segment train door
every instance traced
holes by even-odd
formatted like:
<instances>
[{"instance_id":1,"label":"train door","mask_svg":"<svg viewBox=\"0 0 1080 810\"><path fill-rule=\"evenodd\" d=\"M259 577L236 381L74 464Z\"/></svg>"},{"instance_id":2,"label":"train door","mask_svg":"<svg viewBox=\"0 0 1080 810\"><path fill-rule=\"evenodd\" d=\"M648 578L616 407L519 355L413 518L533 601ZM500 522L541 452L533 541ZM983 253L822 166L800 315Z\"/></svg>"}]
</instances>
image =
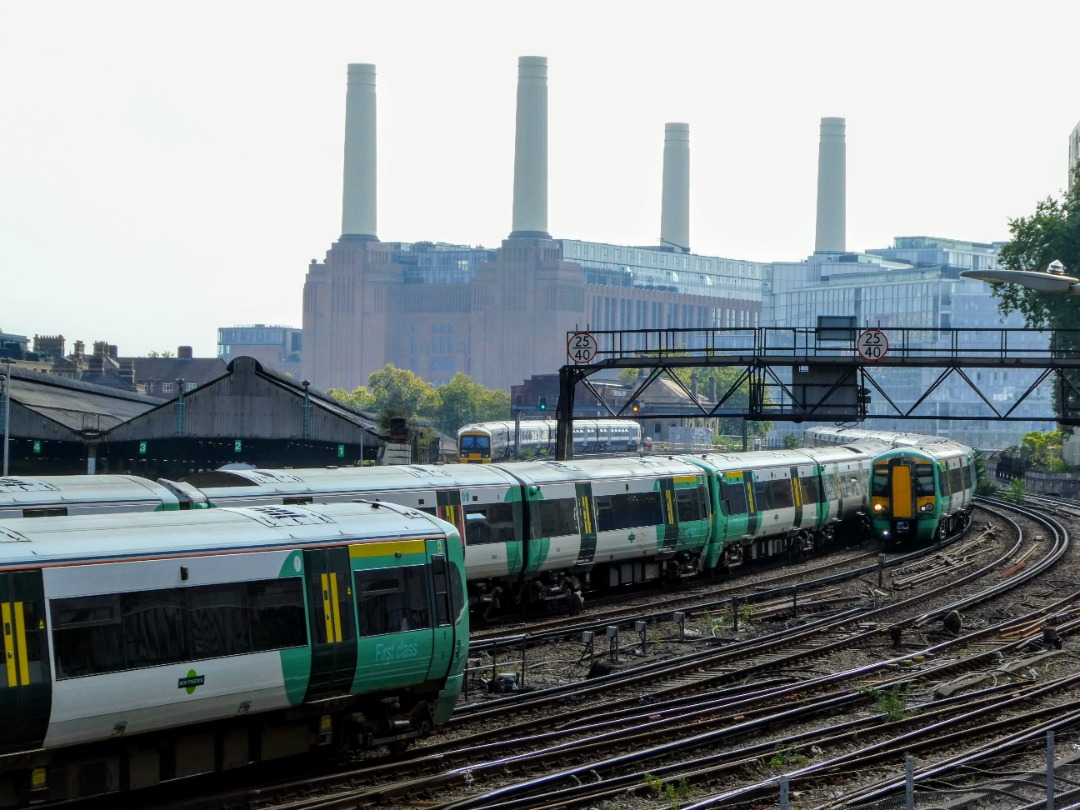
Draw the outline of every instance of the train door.
<instances>
[{"instance_id":1,"label":"train door","mask_svg":"<svg viewBox=\"0 0 1080 810\"><path fill-rule=\"evenodd\" d=\"M761 518L757 501L755 494L755 485L756 477L752 471L744 471L744 484L747 492L748 512L747 536L756 536Z\"/></svg>"},{"instance_id":2,"label":"train door","mask_svg":"<svg viewBox=\"0 0 1080 810\"><path fill-rule=\"evenodd\" d=\"M465 538L465 529L460 490L454 489L437 490L436 494L437 504L437 517L450 523L456 527L461 537Z\"/></svg>"},{"instance_id":3,"label":"train door","mask_svg":"<svg viewBox=\"0 0 1080 810\"><path fill-rule=\"evenodd\" d=\"M453 661L455 651L458 646L455 639L456 629L454 625L456 614L453 608L451 583L449 577L454 572L443 553L432 554L430 567L433 602L434 637L431 661L426 680L445 680Z\"/></svg>"},{"instance_id":4,"label":"train door","mask_svg":"<svg viewBox=\"0 0 1080 810\"><path fill-rule=\"evenodd\" d=\"M595 555L597 544L597 534L591 482L575 484L579 516L580 548L576 564L592 564Z\"/></svg>"},{"instance_id":5,"label":"train door","mask_svg":"<svg viewBox=\"0 0 1080 810\"><path fill-rule=\"evenodd\" d=\"M50 670L44 654L47 649L44 597L41 570L0 573L0 616L2 620L4 665L0 669L0 718L0 752L39 747L44 743L51 706Z\"/></svg>"},{"instance_id":6,"label":"train door","mask_svg":"<svg viewBox=\"0 0 1080 810\"><path fill-rule=\"evenodd\" d=\"M903 459L896 458L890 461L891 484L890 491L892 518L897 519L910 519L915 517L915 490L912 479L912 467Z\"/></svg>"},{"instance_id":7,"label":"train door","mask_svg":"<svg viewBox=\"0 0 1080 810\"><path fill-rule=\"evenodd\" d=\"M790 470L794 511L794 519L791 525L797 529L802 526L804 518L804 495L798 467L791 467Z\"/></svg>"},{"instance_id":8,"label":"train door","mask_svg":"<svg viewBox=\"0 0 1080 810\"><path fill-rule=\"evenodd\" d=\"M349 554L347 546L330 548L304 550L304 559L308 590L308 612L310 617L311 655L311 671L305 701L347 693L353 681L357 663L357 648Z\"/></svg>"},{"instance_id":9,"label":"train door","mask_svg":"<svg viewBox=\"0 0 1080 810\"><path fill-rule=\"evenodd\" d=\"M662 513L664 518L664 536L661 550L673 551L677 548L679 533L679 526L677 512L675 505L674 480L668 476L660 479Z\"/></svg>"}]
</instances>

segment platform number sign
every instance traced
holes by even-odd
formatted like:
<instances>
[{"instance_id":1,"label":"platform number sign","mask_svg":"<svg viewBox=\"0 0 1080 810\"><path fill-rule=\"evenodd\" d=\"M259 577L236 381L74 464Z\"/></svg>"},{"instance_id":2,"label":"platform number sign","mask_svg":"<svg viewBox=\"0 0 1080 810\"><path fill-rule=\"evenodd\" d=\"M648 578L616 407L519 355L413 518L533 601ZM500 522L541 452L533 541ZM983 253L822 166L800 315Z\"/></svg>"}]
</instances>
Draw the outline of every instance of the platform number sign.
<instances>
[{"instance_id":1,"label":"platform number sign","mask_svg":"<svg viewBox=\"0 0 1080 810\"><path fill-rule=\"evenodd\" d=\"M887 355L889 348L887 337L880 329L869 329L864 331L859 335L856 346L859 354L863 359L874 361L882 359Z\"/></svg>"},{"instance_id":2,"label":"platform number sign","mask_svg":"<svg viewBox=\"0 0 1080 810\"><path fill-rule=\"evenodd\" d=\"M594 336L587 332L579 332L571 334L567 343L567 354L570 362L577 364L586 364L592 362L597 355L598 345Z\"/></svg>"},{"instance_id":3,"label":"platform number sign","mask_svg":"<svg viewBox=\"0 0 1080 810\"><path fill-rule=\"evenodd\" d=\"M241 439L234 439L234 452L241 453L243 448Z\"/></svg>"},{"instance_id":4,"label":"platform number sign","mask_svg":"<svg viewBox=\"0 0 1080 810\"><path fill-rule=\"evenodd\" d=\"M337 458L344 458L345 454L345 445L339 443L337 446Z\"/></svg>"},{"instance_id":5,"label":"platform number sign","mask_svg":"<svg viewBox=\"0 0 1080 810\"><path fill-rule=\"evenodd\" d=\"M41 440L33 440L33 454L41 454Z\"/></svg>"},{"instance_id":6,"label":"platform number sign","mask_svg":"<svg viewBox=\"0 0 1080 810\"><path fill-rule=\"evenodd\" d=\"M146 455L147 453L148 445L147 441L140 441L138 444L138 453L141 455Z\"/></svg>"}]
</instances>

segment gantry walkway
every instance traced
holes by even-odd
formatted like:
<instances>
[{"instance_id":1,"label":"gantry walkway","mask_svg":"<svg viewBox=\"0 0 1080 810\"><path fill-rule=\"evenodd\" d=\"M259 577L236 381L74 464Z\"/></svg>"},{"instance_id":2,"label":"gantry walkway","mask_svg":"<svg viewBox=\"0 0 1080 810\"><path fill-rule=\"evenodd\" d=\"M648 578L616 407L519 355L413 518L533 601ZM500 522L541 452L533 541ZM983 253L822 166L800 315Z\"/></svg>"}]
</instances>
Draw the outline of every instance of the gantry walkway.
<instances>
[{"instance_id":1,"label":"gantry walkway","mask_svg":"<svg viewBox=\"0 0 1080 810\"><path fill-rule=\"evenodd\" d=\"M559 423L559 457L565 459L577 385L581 384L599 401L603 416L665 418L740 416L749 420L855 422L866 418L988 420L1008 421L1055 420L1063 424L1080 424L1080 330L865 328L844 326L785 328L585 331L567 333L567 364L560 370ZM616 402L606 388L593 385L590 379L603 371L639 369L633 392ZM925 413L928 402L946 385L964 385L976 394L961 408ZM1011 386L1008 396L992 391L971 370L1023 370L1021 386ZM669 380L686 395L681 406L649 406L648 390L661 378ZM700 371L721 367L735 369L716 390L699 390ZM934 369L938 372L928 385L920 378L918 395L911 397L911 376L895 372L900 369Z\"/></svg>"}]
</instances>

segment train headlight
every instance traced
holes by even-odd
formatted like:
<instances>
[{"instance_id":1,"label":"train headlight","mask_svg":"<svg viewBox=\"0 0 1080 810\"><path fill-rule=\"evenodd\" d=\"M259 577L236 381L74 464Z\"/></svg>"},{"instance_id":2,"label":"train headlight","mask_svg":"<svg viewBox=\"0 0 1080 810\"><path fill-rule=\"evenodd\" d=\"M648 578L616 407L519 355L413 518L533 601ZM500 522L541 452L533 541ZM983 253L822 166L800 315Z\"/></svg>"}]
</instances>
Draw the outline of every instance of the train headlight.
<instances>
[{"instance_id":1,"label":"train headlight","mask_svg":"<svg viewBox=\"0 0 1080 810\"><path fill-rule=\"evenodd\" d=\"M883 504L878 503L873 505L873 509L875 513L882 513L885 509Z\"/></svg>"},{"instance_id":2,"label":"train headlight","mask_svg":"<svg viewBox=\"0 0 1080 810\"><path fill-rule=\"evenodd\" d=\"M920 508L921 512L925 513L929 512L933 510L933 503L924 503Z\"/></svg>"}]
</instances>

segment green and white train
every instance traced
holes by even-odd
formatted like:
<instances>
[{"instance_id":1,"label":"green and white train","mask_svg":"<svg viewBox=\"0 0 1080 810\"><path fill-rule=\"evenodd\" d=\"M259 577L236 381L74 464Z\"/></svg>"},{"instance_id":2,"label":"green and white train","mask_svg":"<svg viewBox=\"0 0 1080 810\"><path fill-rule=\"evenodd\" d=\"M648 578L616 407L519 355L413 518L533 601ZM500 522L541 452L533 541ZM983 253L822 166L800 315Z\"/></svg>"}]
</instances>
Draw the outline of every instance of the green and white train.
<instances>
[{"instance_id":1,"label":"green and white train","mask_svg":"<svg viewBox=\"0 0 1080 810\"><path fill-rule=\"evenodd\" d=\"M392 504L355 503L320 506L276 506L43 518L0 522L0 607L5 661L0 674L0 807L17 807L147 787L179 777L234 768L323 748L335 752L384 744L398 751L448 718L462 686L468 646L463 546L455 527L422 512Z\"/></svg>"}]
</instances>

